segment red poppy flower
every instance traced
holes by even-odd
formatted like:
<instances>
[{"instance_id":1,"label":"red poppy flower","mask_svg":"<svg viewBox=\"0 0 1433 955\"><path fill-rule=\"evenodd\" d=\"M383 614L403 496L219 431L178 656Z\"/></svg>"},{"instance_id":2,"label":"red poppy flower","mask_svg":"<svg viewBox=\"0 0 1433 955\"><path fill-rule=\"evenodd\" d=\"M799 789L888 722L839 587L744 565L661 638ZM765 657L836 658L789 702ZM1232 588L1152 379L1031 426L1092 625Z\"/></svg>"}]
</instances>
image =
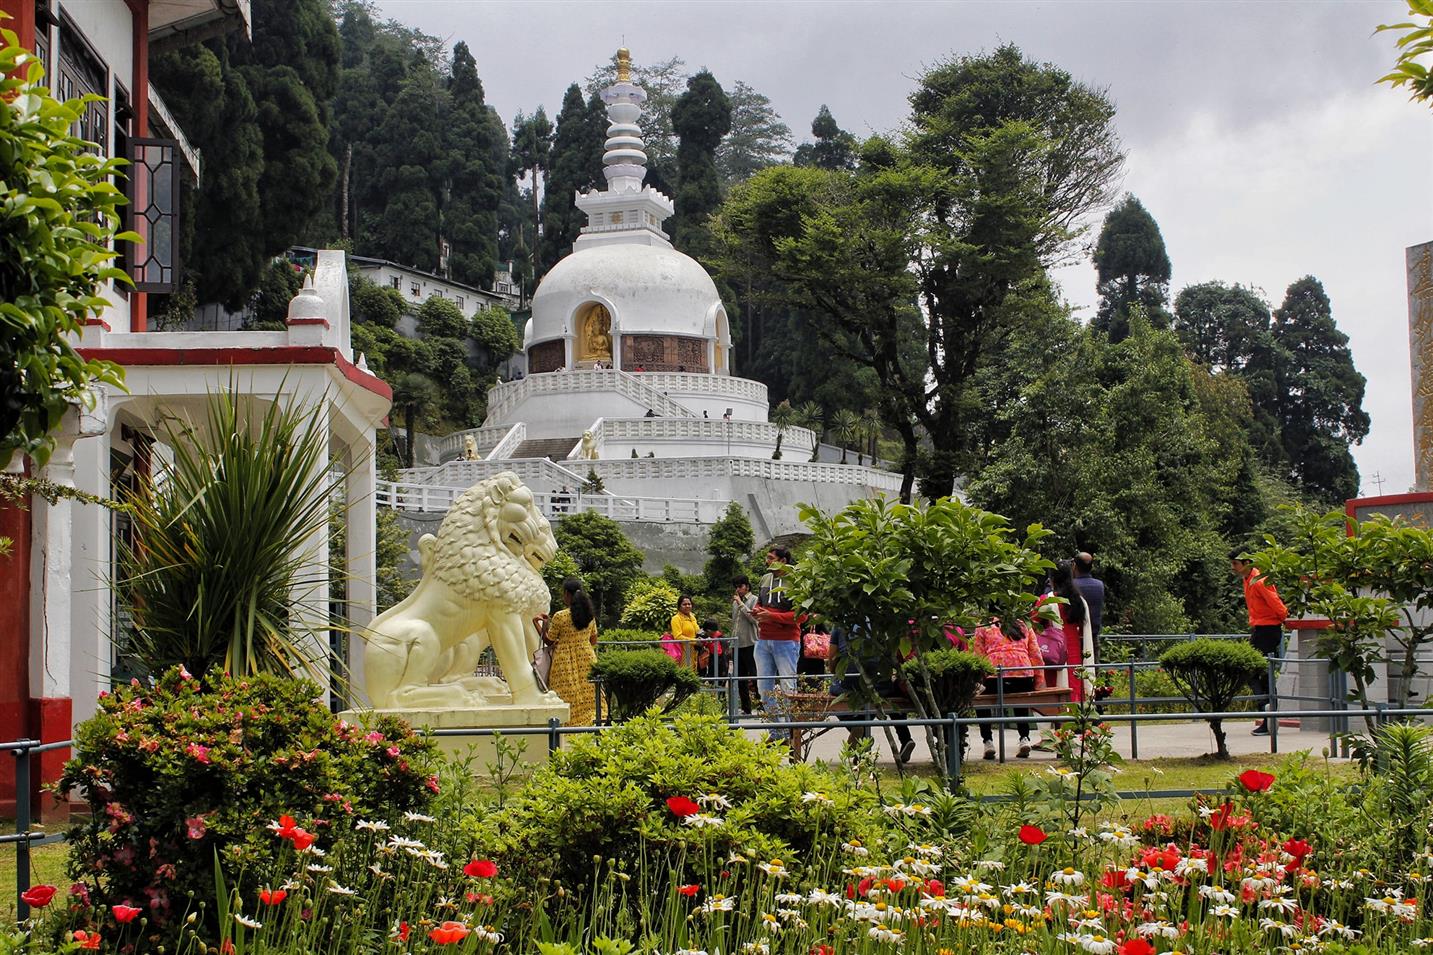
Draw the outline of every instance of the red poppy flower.
<instances>
[{"instance_id":1,"label":"red poppy flower","mask_svg":"<svg viewBox=\"0 0 1433 955\"><path fill-rule=\"evenodd\" d=\"M666 804L671 812L679 818L685 818L699 812L700 808L698 804L689 798L681 796L675 796L667 799Z\"/></svg>"},{"instance_id":2,"label":"red poppy flower","mask_svg":"<svg viewBox=\"0 0 1433 955\"><path fill-rule=\"evenodd\" d=\"M1253 793L1266 791L1275 783L1275 775L1251 769L1239 774L1238 781L1246 791Z\"/></svg>"},{"instance_id":3,"label":"red poppy flower","mask_svg":"<svg viewBox=\"0 0 1433 955\"><path fill-rule=\"evenodd\" d=\"M834 955L834 951L831 946L823 944L818 944L813 947L807 955Z\"/></svg>"},{"instance_id":4,"label":"red poppy flower","mask_svg":"<svg viewBox=\"0 0 1433 955\"><path fill-rule=\"evenodd\" d=\"M1216 831L1220 831L1227 828L1234 808L1232 803L1225 803L1216 809L1209 818L1209 823L1212 829Z\"/></svg>"},{"instance_id":5,"label":"red poppy flower","mask_svg":"<svg viewBox=\"0 0 1433 955\"><path fill-rule=\"evenodd\" d=\"M858 883L856 891L858 896L862 898L867 897L869 891L874 883L872 878L866 877Z\"/></svg>"},{"instance_id":6,"label":"red poppy flower","mask_svg":"<svg viewBox=\"0 0 1433 955\"><path fill-rule=\"evenodd\" d=\"M1294 857L1297 860L1301 861L1313 852L1313 847L1306 840L1290 838L1282 846L1283 851Z\"/></svg>"},{"instance_id":7,"label":"red poppy flower","mask_svg":"<svg viewBox=\"0 0 1433 955\"><path fill-rule=\"evenodd\" d=\"M906 882L900 878L895 878L887 880L886 885L887 889L892 892L900 892L905 888Z\"/></svg>"},{"instance_id":8,"label":"red poppy flower","mask_svg":"<svg viewBox=\"0 0 1433 955\"><path fill-rule=\"evenodd\" d=\"M397 935L400 940L405 942L409 939L411 931L409 924L405 921L400 921L397 931Z\"/></svg>"},{"instance_id":9,"label":"red poppy flower","mask_svg":"<svg viewBox=\"0 0 1433 955\"><path fill-rule=\"evenodd\" d=\"M686 884L678 887L676 891L680 894L687 897L691 897L697 894L700 890L700 884Z\"/></svg>"},{"instance_id":10,"label":"red poppy flower","mask_svg":"<svg viewBox=\"0 0 1433 955\"><path fill-rule=\"evenodd\" d=\"M278 821L270 825L277 836L283 839L292 839L294 834L298 829L296 821L293 816L285 815L281 815Z\"/></svg>"},{"instance_id":11,"label":"red poppy flower","mask_svg":"<svg viewBox=\"0 0 1433 955\"><path fill-rule=\"evenodd\" d=\"M121 904L116 904L112 906L112 912L117 922L121 924L127 924L135 920L142 912L142 908Z\"/></svg>"},{"instance_id":12,"label":"red poppy flower","mask_svg":"<svg viewBox=\"0 0 1433 955\"><path fill-rule=\"evenodd\" d=\"M33 887L20 894L21 901L34 908L42 908L50 904L57 890L55 886L42 884Z\"/></svg>"},{"instance_id":13,"label":"red poppy flower","mask_svg":"<svg viewBox=\"0 0 1433 955\"><path fill-rule=\"evenodd\" d=\"M473 860L464 866L463 871L466 876L477 878L492 878L498 874L498 866L490 860Z\"/></svg>"},{"instance_id":14,"label":"red poppy flower","mask_svg":"<svg viewBox=\"0 0 1433 955\"><path fill-rule=\"evenodd\" d=\"M1037 826L1027 824L1021 826L1018 832L1018 838L1024 844L1032 846L1041 844L1048 839L1048 834Z\"/></svg>"},{"instance_id":15,"label":"red poppy flower","mask_svg":"<svg viewBox=\"0 0 1433 955\"><path fill-rule=\"evenodd\" d=\"M74 939L82 949L97 950L100 948L101 938L98 933L87 932L81 929L76 929L73 934Z\"/></svg>"},{"instance_id":16,"label":"red poppy flower","mask_svg":"<svg viewBox=\"0 0 1433 955\"><path fill-rule=\"evenodd\" d=\"M439 944L453 944L461 941L471 933L470 929L461 922L453 921L444 921L441 925L429 931L428 935L431 940Z\"/></svg>"},{"instance_id":17,"label":"red poppy flower","mask_svg":"<svg viewBox=\"0 0 1433 955\"><path fill-rule=\"evenodd\" d=\"M1112 869L1105 872L1101 878L1101 885L1109 889L1122 891L1129 888L1131 884L1129 879L1125 870L1119 869Z\"/></svg>"},{"instance_id":18,"label":"red poppy flower","mask_svg":"<svg viewBox=\"0 0 1433 955\"><path fill-rule=\"evenodd\" d=\"M1155 949L1151 943L1145 939L1141 938L1132 938L1121 944L1118 950L1118 955L1155 955Z\"/></svg>"},{"instance_id":19,"label":"red poppy flower","mask_svg":"<svg viewBox=\"0 0 1433 955\"><path fill-rule=\"evenodd\" d=\"M305 850L313 844L316 838L315 834L306 831L300 828L294 830L291 840L295 849L299 851Z\"/></svg>"},{"instance_id":20,"label":"red poppy flower","mask_svg":"<svg viewBox=\"0 0 1433 955\"><path fill-rule=\"evenodd\" d=\"M925 883L922 889L924 894L937 898L944 897L945 893L945 886L939 879L929 879Z\"/></svg>"},{"instance_id":21,"label":"red poppy flower","mask_svg":"<svg viewBox=\"0 0 1433 955\"><path fill-rule=\"evenodd\" d=\"M260 890L259 894L259 898L262 904L267 905L277 905L282 903L285 899L287 895L287 891L283 889L273 889L265 888Z\"/></svg>"}]
</instances>

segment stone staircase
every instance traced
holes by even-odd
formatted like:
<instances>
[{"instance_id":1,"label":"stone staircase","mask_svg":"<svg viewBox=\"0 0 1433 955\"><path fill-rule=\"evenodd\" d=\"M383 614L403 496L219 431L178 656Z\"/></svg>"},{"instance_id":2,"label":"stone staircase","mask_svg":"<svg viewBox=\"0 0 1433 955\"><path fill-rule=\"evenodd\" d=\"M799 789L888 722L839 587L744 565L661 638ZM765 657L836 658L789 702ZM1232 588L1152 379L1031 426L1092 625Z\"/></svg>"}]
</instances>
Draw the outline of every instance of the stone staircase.
<instances>
[{"instance_id":1,"label":"stone staircase","mask_svg":"<svg viewBox=\"0 0 1433 955\"><path fill-rule=\"evenodd\" d=\"M563 438L529 439L524 441L508 456L515 459L544 458L557 462L564 461L580 439L575 437Z\"/></svg>"}]
</instances>

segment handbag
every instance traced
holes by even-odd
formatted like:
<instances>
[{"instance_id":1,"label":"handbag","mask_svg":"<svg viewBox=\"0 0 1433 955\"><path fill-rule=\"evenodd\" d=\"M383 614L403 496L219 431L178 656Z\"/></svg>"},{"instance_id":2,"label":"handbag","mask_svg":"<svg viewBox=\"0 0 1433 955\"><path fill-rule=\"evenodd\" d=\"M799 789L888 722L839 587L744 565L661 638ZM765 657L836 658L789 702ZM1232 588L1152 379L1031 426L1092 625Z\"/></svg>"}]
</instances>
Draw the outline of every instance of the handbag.
<instances>
[{"instance_id":1,"label":"handbag","mask_svg":"<svg viewBox=\"0 0 1433 955\"><path fill-rule=\"evenodd\" d=\"M813 631L802 635L802 656L808 659L830 660L831 656L831 639L829 634Z\"/></svg>"},{"instance_id":2,"label":"handbag","mask_svg":"<svg viewBox=\"0 0 1433 955\"><path fill-rule=\"evenodd\" d=\"M556 644L543 637L539 647L534 654L532 664L540 691L546 692L550 690L549 680Z\"/></svg>"},{"instance_id":3,"label":"handbag","mask_svg":"<svg viewBox=\"0 0 1433 955\"><path fill-rule=\"evenodd\" d=\"M679 663L683 660L683 650L679 642L669 633L664 633L660 639L661 648L670 658Z\"/></svg>"}]
</instances>

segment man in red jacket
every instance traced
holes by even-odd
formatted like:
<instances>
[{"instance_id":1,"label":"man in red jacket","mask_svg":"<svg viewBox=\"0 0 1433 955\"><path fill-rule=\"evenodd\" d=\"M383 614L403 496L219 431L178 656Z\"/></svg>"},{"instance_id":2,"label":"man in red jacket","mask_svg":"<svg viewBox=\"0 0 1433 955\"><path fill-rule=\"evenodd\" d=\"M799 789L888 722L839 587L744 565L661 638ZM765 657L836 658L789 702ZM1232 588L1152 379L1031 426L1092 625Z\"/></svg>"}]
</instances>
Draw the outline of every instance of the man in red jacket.
<instances>
[{"instance_id":1,"label":"man in red jacket","mask_svg":"<svg viewBox=\"0 0 1433 955\"><path fill-rule=\"evenodd\" d=\"M1243 554L1236 552L1231 555L1231 571L1241 579L1251 632L1250 639L1252 645L1266 656L1282 656L1283 626L1289 612L1275 589ZM1255 693L1268 697L1272 690L1269 684L1268 674L1265 670L1256 680L1252 688ZM1269 732L1266 720L1261 720L1253 730L1253 735L1264 735Z\"/></svg>"},{"instance_id":2,"label":"man in red jacket","mask_svg":"<svg viewBox=\"0 0 1433 955\"><path fill-rule=\"evenodd\" d=\"M790 551L783 547L772 547L766 556L768 572L759 583L756 606L751 610L758 626L755 656L759 690L763 709L770 720L781 719L775 691L779 676L782 693L794 692L796 672L801 644L801 621L786 588L785 575L791 560Z\"/></svg>"}]
</instances>

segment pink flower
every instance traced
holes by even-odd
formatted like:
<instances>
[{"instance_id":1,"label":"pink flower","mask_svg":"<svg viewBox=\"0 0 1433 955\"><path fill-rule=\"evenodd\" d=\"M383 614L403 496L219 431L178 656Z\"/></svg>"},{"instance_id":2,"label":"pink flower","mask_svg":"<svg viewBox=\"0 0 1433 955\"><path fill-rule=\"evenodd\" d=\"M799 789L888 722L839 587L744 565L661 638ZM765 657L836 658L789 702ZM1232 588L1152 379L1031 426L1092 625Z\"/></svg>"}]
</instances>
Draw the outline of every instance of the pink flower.
<instances>
[{"instance_id":1,"label":"pink flower","mask_svg":"<svg viewBox=\"0 0 1433 955\"><path fill-rule=\"evenodd\" d=\"M438 776L434 774L427 777L425 784L428 789L435 794L440 793L440 786Z\"/></svg>"},{"instance_id":2,"label":"pink flower","mask_svg":"<svg viewBox=\"0 0 1433 955\"><path fill-rule=\"evenodd\" d=\"M185 753L199 762L205 764L210 764L209 751L209 747L196 743L191 743L186 746Z\"/></svg>"},{"instance_id":3,"label":"pink flower","mask_svg":"<svg viewBox=\"0 0 1433 955\"><path fill-rule=\"evenodd\" d=\"M204 817L200 816L190 817L185 820L187 835L191 840L198 840L204 838L207 830L207 823Z\"/></svg>"},{"instance_id":4,"label":"pink flower","mask_svg":"<svg viewBox=\"0 0 1433 955\"><path fill-rule=\"evenodd\" d=\"M396 746L391 746L386 749L386 753L391 759L396 759L401 755L401 750Z\"/></svg>"},{"instance_id":5,"label":"pink flower","mask_svg":"<svg viewBox=\"0 0 1433 955\"><path fill-rule=\"evenodd\" d=\"M364 738L367 742L375 744L384 742L384 735L377 731L371 731L364 736Z\"/></svg>"},{"instance_id":6,"label":"pink flower","mask_svg":"<svg viewBox=\"0 0 1433 955\"><path fill-rule=\"evenodd\" d=\"M179 667L179 675L182 681L189 681L193 679L192 675L182 663Z\"/></svg>"}]
</instances>

